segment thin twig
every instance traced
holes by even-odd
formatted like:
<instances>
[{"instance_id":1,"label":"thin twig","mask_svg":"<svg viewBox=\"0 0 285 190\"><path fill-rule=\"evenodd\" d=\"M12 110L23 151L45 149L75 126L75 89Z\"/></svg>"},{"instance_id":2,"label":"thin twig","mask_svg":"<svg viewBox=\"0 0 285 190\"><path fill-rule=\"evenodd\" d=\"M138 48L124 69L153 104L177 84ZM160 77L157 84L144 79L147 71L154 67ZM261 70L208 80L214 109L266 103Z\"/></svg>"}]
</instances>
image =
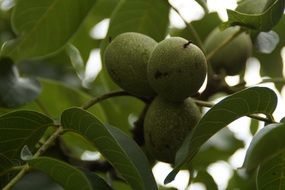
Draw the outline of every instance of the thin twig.
<instances>
[{"instance_id":1,"label":"thin twig","mask_svg":"<svg viewBox=\"0 0 285 190\"><path fill-rule=\"evenodd\" d=\"M48 139L38 150L33 156L32 159L34 159L38 157L48 149L59 135L61 134L63 130L61 126L58 126L57 130L51 135ZM26 164L22 166L22 168L18 174L2 189L4 190L9 190L24 176L29 169L30 168L28 164Z\"/></svg>"},{"instance_id":2,"label":"thin twig","mask_svg":"<svg viewBox=\"0 0 285 190\"><path fill-rule=\"evenodd\" d=\"M200 47L203 52L205 52L205 49L201 39L200 38L197 32L190 22L189 22L186 20L185 19L177 8L176 8L167 1L168 5L178 14L185 24L186 25L186 29L192 34L196 41L198 46Z\"/></svg>"},{"instance_id":3,"label":"thin twig","mask_svg":"<svg viewBox=\"0 0 285 190\"><path fill-rule=\"evenodd\" d=\"M38 150L33 156L33 159L38 157L47 150L60 135L63 131L63 130L62 126L57 126L58 128L56 130Z\"/></svg>"},{"instance_id":4,"label":"thin twig","mask_svg":"<svg viewBox=\"0 0 285 190\"><path fill-rule=\"evenodd\" d=\"M81 105L82 109L86 110L88 109L97 103L101 102L102 101L113 97L124 96L130 96L138 98L138 97L135 96L125 91L116 91L108 93L101 95L103 96L95 97L87 102L82 106ZM143 100L142 98L141 100Z\"/></svg>"},{"instance_id":5,"label":"thin twig","mask_svg":"<svg viewBox=\"0 0 285 190\"><path fill-rule=\"evenodd\" d=\"M18 174L2 189L5 190L9 190L22 178L29 169L29 165L27 164L25 164Z\"/></svg>"},{"instance_id":6,"label":"thin twig","mask_svg":"<svg viewBox=\"0 0 285 190\"><path fill-rule=\"evenodd\" d=\"M265 118L267 117L262 117L258 115L254 114L250 114L252 115L247 115L247 117L251 117L250 118L266 122L271 123L275 123L274 118L272 116ZM210 108L214 106L215 104L210 102L198 100L194 100L197 105L205 107L209 107Z\"/></svg>"}]
</instances>

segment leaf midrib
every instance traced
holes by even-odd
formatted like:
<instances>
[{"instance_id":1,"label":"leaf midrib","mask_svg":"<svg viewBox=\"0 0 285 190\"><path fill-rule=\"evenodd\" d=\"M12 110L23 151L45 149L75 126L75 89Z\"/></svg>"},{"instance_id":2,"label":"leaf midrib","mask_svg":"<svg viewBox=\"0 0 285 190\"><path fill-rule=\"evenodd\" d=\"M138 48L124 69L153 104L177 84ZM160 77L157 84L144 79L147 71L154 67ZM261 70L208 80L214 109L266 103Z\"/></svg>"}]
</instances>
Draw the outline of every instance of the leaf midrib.
<instances>
[{"instance_id":1,"label":"leaf midrib","mask_svg":"<svg viewBox=\"0 0 285 190\"><path fill-rule=\"evenodd\" d=\"M30 32L26 33L27 34L23 35L27 37L21 37L21 39L17 47L18 48L13 48L8 55L12 55L16 50L19 50L22 45L33 36L32 34L34 33L41 24L44 19L48 17L48 14L51 12L49 11L55 7L55 5L61 0L54 0L54 2L50 4L50 5L44 13L34 25L32 29L31 28ZM21 32L20 30L19 32Z\"/></svg>"}]
</instances>

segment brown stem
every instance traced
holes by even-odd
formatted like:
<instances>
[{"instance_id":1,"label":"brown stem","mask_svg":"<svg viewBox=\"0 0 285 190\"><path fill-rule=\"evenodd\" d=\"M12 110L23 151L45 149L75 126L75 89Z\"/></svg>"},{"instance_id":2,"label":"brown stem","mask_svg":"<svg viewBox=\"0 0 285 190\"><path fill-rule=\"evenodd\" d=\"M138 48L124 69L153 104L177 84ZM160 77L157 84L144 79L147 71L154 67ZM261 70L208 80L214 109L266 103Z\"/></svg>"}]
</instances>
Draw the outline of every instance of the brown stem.
<instances>
[{"instance_id":1,"label":"brown stem","mask_svg":"<svg viewBox=\"0 0 285 190\"><path fill-rule=\"evenodd\" d=\"M95 97L87 102L82 106L81 105L82 109L86 110L93 106L94 105L100 102L108 99L114 97L125 96L129 96L138 98L142 100L143 101L147 101L147 99L141 98L140 98L129 93L125 91L113 91L115 92L111 92L101 95L103 96Z\"/></svg>"}]
</instances>

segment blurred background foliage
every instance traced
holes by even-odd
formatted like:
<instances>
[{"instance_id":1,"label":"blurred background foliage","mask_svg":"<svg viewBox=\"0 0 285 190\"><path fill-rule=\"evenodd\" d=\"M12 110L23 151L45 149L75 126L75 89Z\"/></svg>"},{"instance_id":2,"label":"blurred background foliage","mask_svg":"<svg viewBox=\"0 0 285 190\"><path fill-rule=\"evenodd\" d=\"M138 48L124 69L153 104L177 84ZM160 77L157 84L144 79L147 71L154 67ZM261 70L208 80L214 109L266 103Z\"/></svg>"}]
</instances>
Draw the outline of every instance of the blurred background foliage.
<instances>
[{"instance_id":1,"label":"blurred background foliage","mask_svg":"<svg viewBox=\"0 0 285 190\"><path fill-rule=\"evenodd\" d=\"M169 24L169 15L170 7L164 1L140 0L129 1L111 0L97 0L92 9L80 27L64 48L50 55L36 59L22 60L16 64L19 76L9 71L14 78L15 84L20 77L37 78L41 85L40 94L35 100L16 108L9 108L0 104L0 113L3 114L16 109L28 109L38 111L49 115L53 118L59 119L60 114L64 109L75 106L80 106L95 96L99 96L108 92L119 90L119 87L112 82L103 66L96 76L88 76L88 63L92 62L93 66L101 68L101 61L93 57L94 51L101 50L101 55L109 40L120 33L129 31L145 33L158 41L164 39L167 35L178 36L196 41L187 28L178 28ZM245 146L245 142L237 137L230 129L224 129L214 136L202 149L193 161L193 165L189 166L192 176L191 182L204 184L207 189L219 189L208 169L210 165L218 161L229 161L233 154ZM88 110L94 114L104 123L116 126L130 135L134 123L138 118L144 107L144 103L136 98L124 97L116 97L100 103ZM52 154L59 158L79 166L84 165L84 153L87 149L93 156L86 164L91 165L94 160L104 160L101 156L93 157L98 154L95 148L76 134L67 133L57 142L61 150L55 148L46 154ZM280 21L272 30L279 35L279 42L274 50L269 53L262 53L256 50L252 55L260 61L260 73L261 77L278 78L283 78L283 62L281 52L285 45L285 16L283 15ZM17 37L13 31L10 20L14 4L13 0L0 0L0 47L6 42ZM22 179L14 189L63 189L44 174L37 172L31 172ZM214 28L223 22L216 12L211 12L198 20L193 21L192 24L203 41ZM234 189L251 190L255 188L254 180L245 175L237 169L232 168L232 175L229 180L227 189ZM94 35L94 30L103 24L111 22L106 36L96 36L97 29ZM125 190L129 188L119 179L113 182L114 189ZM258 130L258 122L252 120L250 124L252 135ZM97 172L107 180L113 173L104 174ZM284 83L277 83L276 87L281 92ZM201 0L197 2L206 9L206 1ZM5 92L7 87L0 85L0 93ZM260 14L265 8L261 10L250 10ZM240 10L248 10L241 3ZM162 186L159 189L176 189ZM0 70L3 70L2 65L0 65ZM134 18L130 22L128 18ZM244 80L240 75L240 81ZM51 133L47 131L46 136ZM95 55L100 56L100 52Z\"/></svg>"}]
</instances>

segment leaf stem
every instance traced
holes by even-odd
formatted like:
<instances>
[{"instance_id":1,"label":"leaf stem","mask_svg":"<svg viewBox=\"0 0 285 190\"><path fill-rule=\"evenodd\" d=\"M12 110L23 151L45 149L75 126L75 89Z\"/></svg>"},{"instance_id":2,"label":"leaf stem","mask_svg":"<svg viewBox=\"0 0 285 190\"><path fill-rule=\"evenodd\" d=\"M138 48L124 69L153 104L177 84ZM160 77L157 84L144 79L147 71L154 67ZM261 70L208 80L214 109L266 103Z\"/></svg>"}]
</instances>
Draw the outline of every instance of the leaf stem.
<instances>
[{"instance_id":1,"label":"leaf stem","mask_svg":"<svg viewBox=\"0 0 285 190\"><path fill-rule=\"evenodd\" d=\"M186 25L186 29L192 34L196 41L198 46L200 47L203 52L205 52L205 49L201 39L200 38L197 32L191 23L186 20L185 19L177 8L176 8L170 3L168 2L170 1L167 1L168 5L177 13L185 24Z\"/></svg>"},{"instance_id":2,"label":"leaf stem","mask_svg":"<svg viewBox=\"0 0 285 190\"><path fill-rule=\"evenodd\" d=\"M50 136L44 144L42 144L42 145L38 150L33 156L33 159L38 157L48 149L52 144L60 135L63 131L63 130L62 126L58 126L58 127L54 133Z\"/></svg>"},{"instance_id":3,"label":"leaf stem","mask_svg":"<svg viewBox=\"0 0 285 190\"><path fill-rule=\"evenodd\" d=\"M228 44L235 38L240 34L243 32L240 28L238 31L237 31L232 35L227 38L223 41L214 49L208 54L207 54L206 58L208 61L222 48Z\"/></svg>"},{"instance_id":4,"label":"leaf stem","mask_svg":"<svg viewBox=\"0 0 285 190\"><path fill-rule=\"evenodd\" d=\"M95 97L87 102L82 106L81 105L82 109L86 110L88 109L97 103L101 102L102 101L113 97L124 96L130 96L138 98L138 97L135 96L125 91L113 91L115 92L110 92L97 97ZM141 98L141 100L145 101L145 100Z\"/></svg>"},{"instance_id":5,"label":"leaf stem","mask_svg":"<svg viewBox=\"0 0 285 190\"><path fill-rule=\"evenodd\" d=\"M266 122L271 123L276 123L276 122L272 116L268 117L269 116L265 117L262 117L256 114L250 114L252 115L247 115L247 117L251 117L250 118ZM198 100L194 100L197 105L200 106L204 107L208 107L210 108L214 106L215 104L210 102Z\"/></svg>"},{"instance_id":6,"label":"leaf stem","mask_svg":"<svg viewBox=\"0 0 285 190\"><path fill-rule=\"evenodd\" d=\"M38 157L48 149L59 135L61 134L63 130L61 126L58 126L57 130L51 135L48 139L38 150L33 156L32 159L34 159ZM26 165L21 166L22 168L18 174L2 189L4 190L10 190L25 174L29 169L29 165L28 164L24 164Z\"/></svg>"}]
</instances>

